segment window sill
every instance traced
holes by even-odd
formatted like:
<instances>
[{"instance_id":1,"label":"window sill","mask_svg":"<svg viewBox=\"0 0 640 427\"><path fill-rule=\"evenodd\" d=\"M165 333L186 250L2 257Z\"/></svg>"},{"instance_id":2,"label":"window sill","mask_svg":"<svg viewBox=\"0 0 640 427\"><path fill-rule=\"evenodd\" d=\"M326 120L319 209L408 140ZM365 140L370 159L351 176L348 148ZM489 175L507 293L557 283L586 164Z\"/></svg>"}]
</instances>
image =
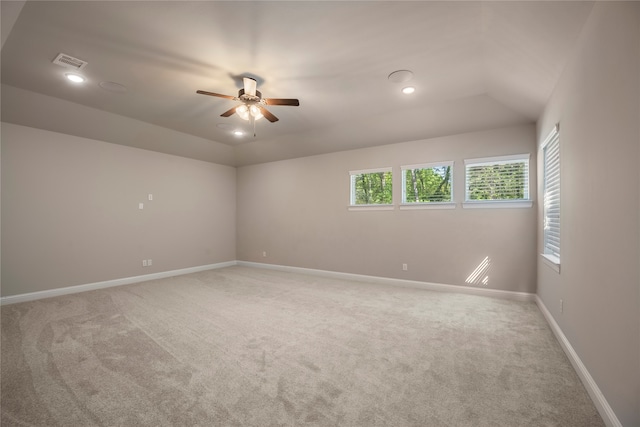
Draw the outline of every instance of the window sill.
<instances>
[{"instance_id":1,"label":"window sill","mask_svg":"<svg viewBox=\"0 0 640 427\"><path fill-rule=\"evenodd\" d=\"M507 200L493 200L491 201L467 201L462 203L463 208L488 208L492 209L497 208L530 208L534 205L532 200L517 200L513 201Z\"/></svg>"},{"instance_id":2,"label":"window sill","mask_svg":"<svg viewBox=\"0 0 640 427\"><path fill-rule=\"evenodd\" d=\"M431 209L455 209L457 203L451 202L430 202L428 203L407 203L399 205L400 210L410 210Z\"/></svg>"},{"instance_id":3,"label":"window sill","mask_svg":"<svg viewBox=\"0 0 640 427\"><path fill-rule=\"evenodd\" d=\"M542 259L544 264L546 265L558 273L560 273L560 259L557 257L553 255L547 254L541 254Z\"/></svg>"},{"instance_id":4,"label":"window sill","mask_svg":"<svg viewBox=\"0 0 640 427\"><path fill-rule=\"evenodd\" d=\"M396 208L392 205L350 205L348 208L349 211L386 211L393 210Z\"/></svg>"}]
</instances>

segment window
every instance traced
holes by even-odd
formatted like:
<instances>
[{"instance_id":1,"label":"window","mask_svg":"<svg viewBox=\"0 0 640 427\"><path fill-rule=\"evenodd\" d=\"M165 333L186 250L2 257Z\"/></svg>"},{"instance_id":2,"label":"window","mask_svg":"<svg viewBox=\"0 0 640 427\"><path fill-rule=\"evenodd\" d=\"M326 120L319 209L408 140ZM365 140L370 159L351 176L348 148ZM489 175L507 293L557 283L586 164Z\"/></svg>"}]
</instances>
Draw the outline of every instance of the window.
<instances>
[{"instance_id":1,"label":"window","mask_svg":"<svg viewBox=\"0 0 640 427\"><path fill-rule=\"evenodd\" d=\"M402 203L405 204L401 208L421 207L423 208L434 207L438 208L447 207L454 208L452 188L453 162L443 162L428 164L402 166Z\"/></svg>"},{"instance_id":2,"label":"window","mask_svg":"<svg viewBox=\"0 0 640 427\"><path fill-rule=\"evenodd\" d=\"M464 207L532 207L529 195L529 154L518 155L465 160L466 178L465 202Z\"/></svg>"},{"instance_id":3,"label":"window","mask_svg":"<svg viewBox=\"0 0 640 427\"><path fill-rule=\"evenodd\" d=\"M392 168L383 168L381 169L375 169L355 171L350 172L351 185L350 198L350 206L377 207L388 207L392 208Z\"/></svg>"},{"instance_id":4,"label":"window","mask_svg":"<svg viewBox=\"0 0 640 427\"><path fill-rule=\"evenodd\" d=\"M544 193L543 210L543 241L544 251L543 255L547 260L551 261L553 267L559 267L560 261L560 164L559 127L557 124L552 131L542 144L543 156L543 189Z\"/></svg>"}]
</instances>

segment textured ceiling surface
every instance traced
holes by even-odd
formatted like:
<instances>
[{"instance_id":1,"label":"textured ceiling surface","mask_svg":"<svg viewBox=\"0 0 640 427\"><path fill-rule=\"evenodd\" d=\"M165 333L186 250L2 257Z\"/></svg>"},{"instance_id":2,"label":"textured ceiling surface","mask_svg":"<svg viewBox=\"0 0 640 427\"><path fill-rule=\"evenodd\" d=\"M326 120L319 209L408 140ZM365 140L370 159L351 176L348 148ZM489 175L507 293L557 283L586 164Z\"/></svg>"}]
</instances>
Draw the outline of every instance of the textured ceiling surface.
<instances>
[{"instance_id":1,"label":"textured ceiling surface","mask_svg":"<svg viewBox=\"0 0 640 427\"><path fill-rule=\"evenodd\" d=\"M240 165L534 122L538 118L590 13L592 2L392 2L317 2L111 1L25 2L2 46L3 120L71 133L82 133L83 125L74 122L65 112L78 110L90 137L216 162L194 148L194 141L206 141L220 151L233 153L220 163ZM254 77L263 96L270 98L299 98L300 107L274 106L268 108L281 120L275 123L257 121L255 138L249 124L235 115L224 119L219 115L235 105L234 101L195 94L198 89L236 96L243 75ZM79 87L64 80L64 73L70 71L51 62L61 51L89 63L81 72L88 81ZM187 134L188 144L155 143L148 135L133 128L150 124L171 130L171 135ZM405 68L415 73L408 84L417 87L413 95L403 95L400 90L405 84L388 81L389 73ZM104 111L115 126L142 135L135 141L99 122L100 114L88 113L89 109ZM25 104L26 91L46 96L46 102L70 108L52 107L49 111ZM100 82L114 82L127 86L126 94L101 89ZM239 139L231 133L238 128L249 134ZM3 13L10 8L2 1Z\"/></svg>"}]
</instances>

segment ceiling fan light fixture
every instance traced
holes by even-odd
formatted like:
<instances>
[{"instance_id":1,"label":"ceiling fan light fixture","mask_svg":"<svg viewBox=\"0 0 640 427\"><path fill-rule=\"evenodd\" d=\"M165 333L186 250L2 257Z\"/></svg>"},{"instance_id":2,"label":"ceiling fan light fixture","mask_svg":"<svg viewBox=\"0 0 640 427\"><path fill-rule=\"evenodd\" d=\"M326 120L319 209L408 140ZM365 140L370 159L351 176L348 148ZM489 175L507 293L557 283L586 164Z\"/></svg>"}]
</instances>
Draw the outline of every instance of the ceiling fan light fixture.
<instances>
[{"instance_id":1,"label":"ceiling fan light fixture","mask_svg":"<svg viewBox=\"0 0 640 427\"><path fill-rule=\"evenodd\" d=\"M234 111L244 120L250 120L251 116L255 121L263 117L263 115L260 109L257 105L251 105L243 104L235 108L237 109Z\"/></svg>"},{"instance_id":2,"label":"ceiling fan light fixture","mask_svg":"<svg viewBox=\"0 0 640 427\"><path fill-rule=\"evenodd\" d=\"M247 106L248 105L243 104L239 106L238 106L235 111L243 120L249 120L249 110Z\"/></svg>"},{"instance_id":3,"label":"ceiling fan light fixture","mask_svg":"<svg viewBox=\"0 0 640 427\"><path fill-rule=\"evenodd\" d=\"M249 109L250 114L255 118L253 119L257 120L263 117L263 115L260 109L260 108L255 105L251 105L249 108Z\"/></svg>"}]
</instances>

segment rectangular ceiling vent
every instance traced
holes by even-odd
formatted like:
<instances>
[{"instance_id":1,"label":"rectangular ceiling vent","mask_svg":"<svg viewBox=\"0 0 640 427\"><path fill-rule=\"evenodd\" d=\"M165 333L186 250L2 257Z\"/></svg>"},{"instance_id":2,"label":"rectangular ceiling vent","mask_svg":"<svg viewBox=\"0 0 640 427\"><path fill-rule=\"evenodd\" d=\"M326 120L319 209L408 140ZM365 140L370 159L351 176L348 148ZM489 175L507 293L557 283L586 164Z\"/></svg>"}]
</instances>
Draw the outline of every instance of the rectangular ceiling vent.
<instances>
[{"instance_id":1,"label":"rectangular ceiling vent","mask_svg":"<svg viewBox=\"0 0 640 427\"><path fill-rule=\"evenodd\" d=\"M53 63L64 67L76 70L80 70L84 68L87 64L86 62L63 53L60 53L53 61Z\"/></svg>"}]
</instances>

